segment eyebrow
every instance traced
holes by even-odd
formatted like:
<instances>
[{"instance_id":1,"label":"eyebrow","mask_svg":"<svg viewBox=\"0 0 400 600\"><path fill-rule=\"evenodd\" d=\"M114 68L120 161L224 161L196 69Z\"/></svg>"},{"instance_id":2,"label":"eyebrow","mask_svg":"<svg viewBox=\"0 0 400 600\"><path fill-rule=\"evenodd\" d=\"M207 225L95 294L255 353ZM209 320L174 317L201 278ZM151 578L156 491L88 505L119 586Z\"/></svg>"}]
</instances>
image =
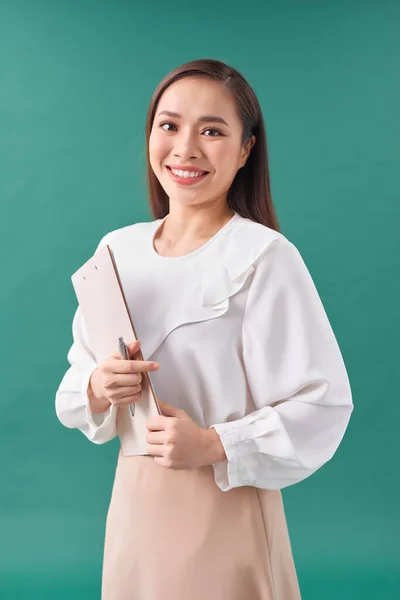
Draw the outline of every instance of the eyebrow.
<instances>
[{"instance_id":1,"label":"eyebrow","mask_svg":"<svg viewBox=\"0 0 400 600\"><path fill-rule=\"evenodd\" d=\"M207 115L199 117L199 122L211 122L220 123L225 125L229 127L228 123L221 117L213 115ZM181 118L181 115L175 112L165 110L158 113L158 117L159 116L164 114L168 116L177 118Z\"/></svg>"}]
</instances>

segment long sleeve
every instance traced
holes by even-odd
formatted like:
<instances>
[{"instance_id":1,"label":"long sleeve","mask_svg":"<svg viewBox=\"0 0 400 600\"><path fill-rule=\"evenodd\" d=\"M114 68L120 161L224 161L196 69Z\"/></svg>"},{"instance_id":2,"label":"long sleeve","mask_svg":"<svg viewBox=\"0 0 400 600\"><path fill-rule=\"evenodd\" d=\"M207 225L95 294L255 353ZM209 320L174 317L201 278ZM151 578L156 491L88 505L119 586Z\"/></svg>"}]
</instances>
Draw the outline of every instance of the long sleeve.
<instances>
[{"instance_id":1,"label":"long sleeve","mask_svg":"<svg viewBox=\"0 0 400 600\"><path fill-rule=\"evenodd\" d=\"M68 352L67 359L70 365L63 378L56 393L55 402L56 413L60 422L67 428L78 428L92 443L101 444L109 441L117 435L116 428L116 407L112 406L103 414L93 414L90 409L87 390L91 374L98 365L88 341L83 317L79 305L74 315L72 325L73 343ZM97 251L105 241L106 235L101 241L96 250Z\"/></svg>"},{"instance_id":2,"label":"long sleeve","mask_svg":"<svg viewBox=\"0 0 400 600\"><path fill-rule=\"evenodd\" d=\"M256 410L240 419L212 425L220 436L228 460L213 465L216 482L223 492L238 486L250 485L265 489L281 489L305 479L333 457L345 433L353 408L351 388L341 353L327 316L311 276L297 248L284 237L272 242L262 254L258 262L247 300L243 321L243 359L246 376Z\"/></svg>"}]
</instances>

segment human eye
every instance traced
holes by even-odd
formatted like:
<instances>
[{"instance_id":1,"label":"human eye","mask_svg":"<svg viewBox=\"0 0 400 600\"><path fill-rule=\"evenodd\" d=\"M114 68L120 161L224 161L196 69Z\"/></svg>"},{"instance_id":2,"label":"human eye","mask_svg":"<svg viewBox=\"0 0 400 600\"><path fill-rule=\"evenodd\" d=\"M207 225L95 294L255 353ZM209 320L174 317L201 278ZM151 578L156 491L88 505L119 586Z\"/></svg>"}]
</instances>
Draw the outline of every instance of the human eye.
<instances>
[{"instance_id":1,"label":"human eye","mask_svg":"<svg viewBox=\"0 0 400 600\"><path fill-rule=\"evenodd\" d=\"M218 134L217 136L213 135L209 136L209 135L205 137L216 137L223 136L223 133L217 129L209 128L203 131L209 131L216 132Z\"/></svg>"},{"instance_id":2,"label":"human eye","mask_svg":"<svg viewBox=\"0 0 400 600\"><path fill-rule=\"evenodd\" d=\"M173 125L171 126L175 127L175 124L170 122L161 122L159 126L160 128L164 128L164 125ZM168 129L164 129L164 131L172 131Z\"/></svg>"}]
</instances>

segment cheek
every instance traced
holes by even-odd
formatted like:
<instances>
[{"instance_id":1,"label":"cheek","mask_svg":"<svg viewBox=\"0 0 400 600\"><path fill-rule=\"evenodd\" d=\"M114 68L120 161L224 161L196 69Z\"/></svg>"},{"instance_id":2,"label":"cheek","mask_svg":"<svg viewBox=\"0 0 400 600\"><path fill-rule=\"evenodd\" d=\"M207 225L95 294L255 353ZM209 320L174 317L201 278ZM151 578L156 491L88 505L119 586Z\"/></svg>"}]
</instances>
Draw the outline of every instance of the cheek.
<instances>
[{"instance_id":1,"label":"cheek","mask_svg":"<svg viewBox=\"0 0 400 600\"><path fill-rule=\"evenodd\" d=\"M165 136L161 137L156 134L151 134L149 141L149 150L150 160L153 167L160 163L161 160L168 154L169 150L169 146Z\"/></svg>"},{"instance_id":2,"label":"cheek","mask_svg":"<svg viewBox=\"0 0 400 600\"><path fill-rule=\"evenodd\" d=\"M221 144L221 146L210 149L212 151L209 155L210 160L217 172L218 176L221 180L230 180L235 174L237 170L238 155L236 150Z\"/></svg>"}]
</instances>

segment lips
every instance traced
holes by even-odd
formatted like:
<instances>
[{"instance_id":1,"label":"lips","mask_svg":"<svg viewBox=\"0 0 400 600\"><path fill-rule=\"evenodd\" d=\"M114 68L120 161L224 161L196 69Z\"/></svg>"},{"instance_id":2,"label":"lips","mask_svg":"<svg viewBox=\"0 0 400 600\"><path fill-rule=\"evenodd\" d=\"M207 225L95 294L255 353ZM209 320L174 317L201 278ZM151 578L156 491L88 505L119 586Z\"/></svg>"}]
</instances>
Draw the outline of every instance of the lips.
<instances>
[{"instance_id":1,"label":"lips","mask_svg":"<svg viewBox=\"0 0 400 600\"><path fill-rule=\"evenodd\" d=\"M184 186L195 185L203 181L209 173L208 171L201 171L195 168L189 169L178 169L178 167L173 167L179 170L186 171L184 170L195 172L200 172L203 174L195 177L182 177L177 175L172 172L171 167L165 166L171 178L174 182Z\"/></svg>"},{"instance_id":2,"label":"lips","mask_svg":"<svg viewBox=\"0 0 400 600\"><path fill-rule=\"evenodd\" d=\"M175 170L179 170L193 172L207 172L208 174L208 171L204 169L200 169L199 167L193 165L169 164L168 163L167 167Z\"/></svg>"}]
</instances>

